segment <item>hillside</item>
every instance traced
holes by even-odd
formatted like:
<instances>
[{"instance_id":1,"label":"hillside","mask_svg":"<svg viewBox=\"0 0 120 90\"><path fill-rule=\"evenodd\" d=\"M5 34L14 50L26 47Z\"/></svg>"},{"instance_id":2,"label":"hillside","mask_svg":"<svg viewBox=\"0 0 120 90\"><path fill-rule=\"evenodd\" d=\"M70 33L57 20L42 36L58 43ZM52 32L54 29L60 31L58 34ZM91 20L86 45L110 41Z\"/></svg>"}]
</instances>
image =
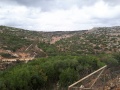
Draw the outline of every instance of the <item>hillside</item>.
<instances>
[{"instance_id":1,"label":"hillside","mask_svg":"<svg viewBox=\"0 0 120 90\"><path fill-rule=\"evenodd\" d=\"M120 27L102 27L104 28L100 27L102 28L94 28L85 32L81 34L76 34L69 38L60 40L61 41L56 42L56 45L59 46L61 51L64 51L77 54L77 55L82 54L93 54L108 53L119 52L120 50Z\"/></svg>"},{"instance_id":2,"label":"hillside","mask_svg":"<svg viewBox=\"0 0 120 90\"><path fill-rule=\"evenodd\" d=\"M47 32L33 31L25 30L17 28L10 27L4 26L0 26L0 50L4 52L2 53L6 53L5 49L6 50L10 50L8 51L11 52L15 54L17 54L20 52L24 53L28 53L32 55L36 53L37 57L39 57L43 56L43 57L47 56L65 54L75 55L88 54L97 54L110 53L119 52L120 50L120 28L119 26L113 27L102 27L94 28L90 30L76 31L71 31L65 32L61 31L53 32Z\"/></svg>"},{"instance_id":3,"label":"hillside","mask_svg":"<svg viewBox=\"0 0 120 90\"><path fill-rule=\"evenodd\" d=\"M103 82L103 78L101 77L98 81L94 87L98 89L99 90L103 90L97 88L100 87L104 88L107 87L111 88L115 85L118 89L120 83L118 82L119 76L120 78L119 73L117 73L120 66L120 28L119 26L113 27L100 27L94 28L90 30L72 31L65 31L47 32L33 31L27 30L11 27L4 26L0 26L0 84L0 90L8 89L13 90L32 90L30 89L37 90L51 90L59 88L58 90L66 90L67 87L74 82L85 76L98 69L106 64L108 65L108 67L106 71L102 75L104 78L106 82L102 83ZM90 78L89 80L90 82L94 81L94 79ZM115 83L113 82L117 82L112 86L111 87L111 83ZM26 62L27 63L22 63L22 62ZM106 89L104 90L108 90L110 89Z\"/></svg>"},{"instance_id":4,"label":"hillside","mask_svg":"<svg viewBox=\"0 0 120 90\"><path fill-rule=\"evenodd\" d=\"M4 26L0 26L0 47L1 53L6 53L8 51L9 51L8 53L10 54L9 52L11 52L11 54L17 54L20 52L24 53L28 53L30 54L34 52L37 54L40 54L37 56L46 56L50 53L46 52L49 51L49 48L53 49L55 48L54 52L55 51L58 51L58 47L57 49L56 45L52 45L54 44L58 41L62 39L68 38L76 34L77 32L78 34L78 31L70 32L41 32L33 31L25 30L17 28L10 27ZM48 46L47 48L44 46ZM41 45L42 42L42 47Z\"/></svg>"}]
</instances>

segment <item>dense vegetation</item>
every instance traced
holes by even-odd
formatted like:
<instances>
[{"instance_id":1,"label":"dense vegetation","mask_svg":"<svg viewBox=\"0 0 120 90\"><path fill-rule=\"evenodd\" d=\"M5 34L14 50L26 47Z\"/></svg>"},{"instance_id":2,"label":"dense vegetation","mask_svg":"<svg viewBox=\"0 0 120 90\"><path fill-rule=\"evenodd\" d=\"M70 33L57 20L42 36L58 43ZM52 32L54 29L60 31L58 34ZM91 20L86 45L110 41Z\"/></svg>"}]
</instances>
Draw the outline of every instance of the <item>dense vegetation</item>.
<instances>
[{"instance_id":1,"label":"dense vegetation","mask_svg":"<svg viewBox=\"0 0 120 90\"><path fill-rule=\"evenodd\" d=\"M59 87L60 90L64 87L64 88L76 81L84 76L106 64L110 65L111 66L119 65L120 61L120 57L119 54L115 54L114 56L106 55L96 56L91 55L81 56L58 56L46 58L40 58L25 64L20 64L6 70L0 72L0 90L42 90L40 89L47 90L53 90L53 88L55 88ZM110 57L112 59L109 61ZM99 57L103 56L102 57L102 58Z\"/></svg>"},{"instance_id":2,"label":"dense vegetation","mask_svg":"<svg viewBox=\"0 0 120 90\"><path fill-rule=\"evenodd\" d=\"M52 89L57 90L58 87L59 89L60 90L64 89L66 90L67 86L69 85L88 74L105 65L106 64L110 67L115 67L120 65L120 53L116 53L114 52L119 52L120 46L119 47L120 42L119 35L111 35L111 32L115 32L113 31L107 30L107 28L99 28L93 32L89 32L87 31L83 32L79 31L73 32L45 32L47 33L41 32L29 31L10 27L2 26L0 26L0 49L9 50L13 52L19 51L19 49L23 48L23 53L25 49L31 45L30 50L26 51L32 55L34 52L36 55L36 59L30 62L26 63L19 63L15 66L8 68L4 71L0 71L0 90L54 90ZM53 44L50 43L53 36L62 36L63 34L74 35L68 38L62 38L61 40L57 41ZM0 55L3 58L12 58L14 57L10 54L5 52L1 52ZM119 34L119 30L115 31Z\"/></svg>"},{"instance_id":3,"label":"dense vegetation","mask_svg":"<svg viewBox=\"0 0 120 90\"><path fill-rule=\"evenodd\" d=\"M27 40L23 38L19 37L18 36L6 33L0 33L0 40L4 46L2 48L6 49L7 50L15 51L21 48L22 47L30 44L30 41Z\"/></svg>"},{"instance_id":4,"label":"dense vegetation","mask_svg":"<svg viewBox=\"0 0 120 90\"><path fill-rule=\"evenodd\" d=\"M48 56L54 56L58 54L59 54L56 46L52 44L43 42L39 42L41 43L38 43L38 47L42 49L45 53L47 53Z\"/></svg>"},{"instance_id":5,"label":"dense vegetation","mask_svg":"<svg viewBox=\"0 0 120 90\"><path fill-rule=\"evenodd\" d=\"M62 87L66 87L75 81L87 74L99 68L104 65L97 57L93 56L57 56L56 57L42 58L38 59L34 61L32 61L26 64L22 64L18 65L0 73L0 89L3 90L33 90L31 89L35 90L43 88L47 90L50 88L56 87L56 84L59 83L59 86Z\"/></svg>"}]
</instances>

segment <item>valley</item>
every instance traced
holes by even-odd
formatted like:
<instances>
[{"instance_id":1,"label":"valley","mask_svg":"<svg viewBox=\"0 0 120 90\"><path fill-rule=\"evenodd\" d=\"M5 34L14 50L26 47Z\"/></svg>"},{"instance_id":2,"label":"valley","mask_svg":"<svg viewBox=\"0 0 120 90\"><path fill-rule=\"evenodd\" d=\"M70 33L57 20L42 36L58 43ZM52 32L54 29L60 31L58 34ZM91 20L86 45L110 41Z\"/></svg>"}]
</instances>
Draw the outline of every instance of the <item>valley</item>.
<instances>
[{"instance_id":1,"label":"valley","mask_svg":"<svg viewBox=\"0 0 120 90\"><path fill-rule=\"evenodd\" d=\"M97 27L89 30L69 31L44 32L40 31L34 31L11 27L5 26L0 26L0 76L1 74L0 82L3 82L0 86L1 90L4 88L15 89L20 88L20 90L23 88L27 90L30 90L30 88L41 90L50 90L47 88L50 88L56 90L58 89L55 89L59 86L59 90L67 90L67 87L74 82L93 72L101 67L105 65L108 65L109 71L106 70L103 76L108 75L108 73L111 78L111 79L105 82L104 88L110 88L111 83L113 83L119 80L119 73L115 74L117 73L110 74L114 71L110 69L114 69L115 73L119 67L120 63L120 26L108 27ZM100 79L94 88L98 88L100 83L103 87L103 84L101 80L103 78L100 78ZM17 87L16 82L21 84L22 85ZM21 81L21 78L25 79L23 80L25 81ZM115 84L119 86L119 83ZM104 89L105 90L111 90L109 89ZM15 78L11 77L13 76L17 78ZM102 90L102 89L98 89L98 90ZM114 75L115 77L112 76ZM107 80L107 76L106 77Z\"/></svg>"}]
</instances>

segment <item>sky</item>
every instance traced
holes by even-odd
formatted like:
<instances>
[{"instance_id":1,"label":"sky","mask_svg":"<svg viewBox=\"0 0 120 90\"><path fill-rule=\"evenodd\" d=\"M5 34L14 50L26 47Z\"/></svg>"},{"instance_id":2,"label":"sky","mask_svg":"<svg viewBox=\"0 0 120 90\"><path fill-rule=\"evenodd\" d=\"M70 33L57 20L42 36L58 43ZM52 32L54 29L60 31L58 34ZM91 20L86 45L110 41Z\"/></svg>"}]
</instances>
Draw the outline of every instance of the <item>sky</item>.
<instances>
[{"instance_id":1,"label":"sky","mask_svg":"<svg viewBox=\"0 0 120 90\"><path fill-rule=\"evenodd\" d=\"M4 25L9 26L26 29L30 30L45 31L66 31L83 30L90 29L94 27L103 27L116 26L120 26L120 0L0 0L0 25Z\"/></svg>"}]
</instances>

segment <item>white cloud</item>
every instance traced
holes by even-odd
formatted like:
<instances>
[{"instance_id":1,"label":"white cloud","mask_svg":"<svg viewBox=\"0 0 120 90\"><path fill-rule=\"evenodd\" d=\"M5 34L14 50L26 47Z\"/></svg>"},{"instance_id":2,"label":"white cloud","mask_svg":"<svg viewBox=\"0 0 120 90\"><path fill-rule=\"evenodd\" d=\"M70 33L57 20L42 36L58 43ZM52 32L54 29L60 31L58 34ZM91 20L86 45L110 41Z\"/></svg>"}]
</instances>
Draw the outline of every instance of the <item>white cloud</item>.
<instances>
[{"instance_id":1,"label":"white cloud","mask_svg":"<svg viewBox=\"0 0 120 90\"><path fill-rule=\"evenodd\" d=\"M119 25L120 23L118 23L118 19L120 19L120 6L119 4L115 6L111 6L103 1L104 0L97 0L97 1L94 5L84 6L80 8L81 7L77 7L79 6L75 4L73 5L68 9L53 9L52 11L42 12L40 7L29 7L21 5L16 4L14 5L10 5L6 3L6 4L4 3L0 4L0 23L1 25L5 25L14 26L27 29L44 31L67 30L74 30L87 29L98 26L111 26L111 21L113 25ZM108 20L108 18L110 22L104 23L103 20ZM115 21L112 21L113 19ZM115 24L116 23L118 24Z\"/></svg>"},{"instance_id":2,"label":"white cloud","mask_svg":"<svg viewBox=\"0 0 120 90\"><path fill-rule=\"evenodd\" d=\"M98 1L100 2L95 3L95 5L91 7L85 7L82 9L93 17L102 18L113 18L119 15L120 15L120 5L115 6L111 7L113 6L110 6L102 0Z\"/></svg>"}]
</instances>

